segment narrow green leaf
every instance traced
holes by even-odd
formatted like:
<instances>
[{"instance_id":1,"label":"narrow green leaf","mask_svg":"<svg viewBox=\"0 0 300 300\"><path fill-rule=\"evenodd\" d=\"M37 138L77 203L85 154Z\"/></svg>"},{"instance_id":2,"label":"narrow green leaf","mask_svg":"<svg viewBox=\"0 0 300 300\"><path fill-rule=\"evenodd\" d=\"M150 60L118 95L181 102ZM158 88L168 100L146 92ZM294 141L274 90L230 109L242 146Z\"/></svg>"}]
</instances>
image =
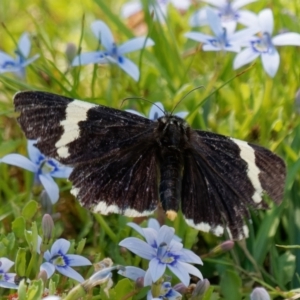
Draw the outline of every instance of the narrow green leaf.
<instances>
[{"instance_id":1,"label":"narrow green leaf","mask_svg":"<svg viewBox=\"0 0 300 300\"><path fill-rule=\"evenodd\" d=\"M37 212L38 204L36 201L32 200L30 200L25 206L22 211L22 215L26 220L30 220L36 213Z\"/></svg>"},{"instance_id":2,"label":"narrow green leaf","mask_svg":"<svg viewBox=\"0 0 300 300\"><path fill-rule=\"evenodd\" d=\"M24 248L19 248L18 252L17 253L15 264L15 268L16 274L20 277L24 277L26 273L26 249Z\"/></svg>"}]
</instances>

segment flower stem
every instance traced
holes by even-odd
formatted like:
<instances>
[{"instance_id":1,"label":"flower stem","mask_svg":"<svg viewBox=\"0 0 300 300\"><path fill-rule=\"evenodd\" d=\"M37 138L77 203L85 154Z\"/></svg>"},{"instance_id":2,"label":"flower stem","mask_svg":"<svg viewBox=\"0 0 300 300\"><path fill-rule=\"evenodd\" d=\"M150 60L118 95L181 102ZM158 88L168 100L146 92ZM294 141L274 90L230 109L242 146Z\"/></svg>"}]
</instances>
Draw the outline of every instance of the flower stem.
<instances>
[{"instance_id":1,"label":"flower stem","mask_svg":"<svg viewBox=\"0 0 300 300\"><path fill-rule=\"evenodd\" d=\"M116 243L118 242L117 237L114 233L110 228L103 218L100 214L94 214L94 216L96 220L102 227L106 233L111 239L114 243Z\"/></svg>"}]
</instances>

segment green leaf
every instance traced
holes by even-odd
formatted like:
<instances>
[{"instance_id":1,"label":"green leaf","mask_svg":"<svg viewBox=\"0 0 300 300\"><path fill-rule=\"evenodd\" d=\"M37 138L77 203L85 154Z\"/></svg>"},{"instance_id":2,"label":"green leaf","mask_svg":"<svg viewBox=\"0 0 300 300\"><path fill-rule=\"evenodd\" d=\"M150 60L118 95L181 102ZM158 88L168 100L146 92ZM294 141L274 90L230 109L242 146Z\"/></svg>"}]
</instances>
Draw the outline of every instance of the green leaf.
<instances>
[{"instance_id":1,"label":"green leaf","mask_svg":"<svg viewBox=\"0 0 300 300\"><path fill-rule=\"evenodd\" d=\"M26 300L40 300L42 297L43 292L44 288L44 285L42 279L38 279L40 280L35 280L31 282L30 286L28 288L27 293Z\"/></svg>"},{"instance_id":2,"label":"green leaf","mask_svg":"<svg viewBox=\"0 0 300 300\"><path fill-rule=\"evenodd\" d=\"M278 264L278 268L279 272L275 275L277 275L278 281L284 285L291 281L293 276L294 276L296 264L296 257L289 251L287 251L279 257Z\"/></svg>"},{"instance_id":3,"label":"green leaf","mask_svg":"<svg viewBox=\"0 0 300 300\"><path fill-rule=\"evenodd\" d=\"M12 229L14 233L17 238L22 238L24 237L25 225L25 221L24 217L20 216L21 217L17 217L12 223Z\"/></svg>"},{"instance_id":4,"label":"green leaf","mask_svg":"<svg viewBox=\"0 0 300 300\"><path fill-rule=\"evenodd\" d=\"M24 248L19 248L18 252L17 253L15 264L15 270L18 276L23 277L25 276L26 272L26 249Z\"/></svg>"},{"instance_id":5,"label":"green leaf","mask_svg":"<svg viewBox=\"0 0 300 300\"><path fill-rule=\"evenodd\" d=\"M21 281L19 285L18 292L18 300L26 300L26 294L27 286L25 282L25 279L21 280Z\"/></svg>"},{"instance_id":6,"label":"green leaf","mask_svg":"<svg viewBox=\"0 0 300 300\"><path fill-rule=\"evenodd\" d=\"M76 254L80 255L82 252L84 248L86 241L86 239L84 238L82 239L81 239L77 246L76 253Z\"/></svg>"},{"instance_id":7,"label":"green leaf","mask_svg":"<svg viewBox=\"0 0 300 300\"><path fill-rule=\"evenodd\" d=\"M116 293L120 299L124 297L129 295L130 294L134 291L134 287L131 281L127 278L120 280L116 285L114 289ZM125 298L129 300L133 298L131 297L127 298L127 297Z\"/></svg>"},{"instance_id":8,"label":"green leaf","mask_svg":"<svg viewBox=\"0 0 300 300\"><path fill-rule=\"evenodd\" d=\"M25 206L22 211L22 215L26 220L30 220L36 214L38 206L38 203L36 201L32 200L30 200Z\"/></svg>"},{"instance_id":9,"label":"green leaf","mask_svg":"<svg viewBox=\"0 0 300 300\"><path fill-rule=\"evenodd\" d=\"M240 277L235 271L227 269L222 275L220 285L222 294L224 295L224 299L233 300L238 300L242 299L241 287L242 285L241 279Z\"/></svg>"}]
</instances>

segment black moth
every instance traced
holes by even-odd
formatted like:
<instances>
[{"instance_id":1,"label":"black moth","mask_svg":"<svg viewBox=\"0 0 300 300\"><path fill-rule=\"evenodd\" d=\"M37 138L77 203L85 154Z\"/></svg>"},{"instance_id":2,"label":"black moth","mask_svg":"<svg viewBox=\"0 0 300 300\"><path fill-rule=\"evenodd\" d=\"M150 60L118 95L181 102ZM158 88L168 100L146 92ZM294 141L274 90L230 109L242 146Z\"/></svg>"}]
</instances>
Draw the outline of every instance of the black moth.
<instances>
[{"instance_id":1,"label":"black moth","mask_svg":"<svg viewBox=\"0 0 300 300\"><path fill-rule=\"evenodd\" d=\"M282 199L286 172L283 160L265 148L218 134L193 129L181 118L168 114L154 121L128 112L64 97L44 92L27 91L17 93L14 98L16 111L21 112L18 120L28 139L37 139L37 146L43 154L75 168L69 178L73 184L72 192L84 207L101 214L118 213L133 217L150 215L160 204L170 218L176 216L176 212L181 209L187 223L199 230L220 235L224 233L225 227L232 239L243 239L247 234L247 228L244 224L244 219L249 217L248 207L263 208L267 206L262 200L262 195L265 191L276 203L280 203Z\"/></svg>"}]
</instances>

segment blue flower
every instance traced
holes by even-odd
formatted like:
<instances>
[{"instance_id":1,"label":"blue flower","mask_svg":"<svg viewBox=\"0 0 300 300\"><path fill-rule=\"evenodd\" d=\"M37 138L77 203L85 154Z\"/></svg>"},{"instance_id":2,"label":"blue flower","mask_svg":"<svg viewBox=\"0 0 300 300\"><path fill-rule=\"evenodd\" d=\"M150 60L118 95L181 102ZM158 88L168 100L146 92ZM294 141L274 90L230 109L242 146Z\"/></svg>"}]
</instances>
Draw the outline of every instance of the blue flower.
<instances>
[{"instance_id":1,"label":"blue flower","mask_svg":"<svg viewBox=\"0 0 300 300\"><path fill-rule=\"evenodd\" d=\"M144 235L147 243L137 238L130 237L125 239L118 244L121 246L127 248L134 253L145 259L150 260L148 269L145 275L144 282L145 286L149 285L161 278L167 268L177 276L181 280L184 285L188 286L190 279L189 274L192 274L202 279L202 275L198 269L188 263L202 264L201 259L191 251L183 248L182 243L174 240L174 229L165 225L157 231L151 228L144 229Z\"/></svg>"},{"instance_id":2,"label":"blue flower","mask_svg":"<svg viewBox=\"0 0 300 300\"><path fill-rule=\"evenodd\" d=\"M237 23L238 22L248 27L253 25L256 20L256 16L254 13L247 10L241 10L240 8L250 3L257 1L258 0L236 0L232 1L224 0L203 0L203 1L216 7L215 11L219 17L222 23L222 27L226 28L228 32L234 32L236 27ZM200 26L208 24L208 18L206 8L203 8L193 14L190 20L190 25L194 27L195 26Z\"/></svg>"},{"instance_id":3,"label":"blue flower","mask_svg":"<svg viewBox=\"0 0 300 300\"><path fill-rule=\"evenodd\" d=\"M150 46L154 45L153 39L142 37L134 38L126 42L119 46L117 46L115 42L112 34L109 28L104 22L100 21L96 21L92 23L91 28L93 32L96 37L101 43L105 49L105 51L97 51L93 52L83 53L75 57L72 63L72 66L85 65L85 64L96 63L104 64L109 63L117 64L118 66L135 80L138 81L139 77L139 71L137 66L130 60L124 56L124 54L144 48Z\"/></svg>"},{"instance_id":4,"label":"blue flower","mask_svg":"<svg viewBox=\"0 0 300 300\"><path fill-rule=\"evenodd\" d=\"M148 228L143 228L138 225L135 223L131 222L127 223L127 225L134 229L141 235L144 237L145 237L144 231L148 229L149 228L153 229L158 232L161 227L159 223L156 219L152 218L151 217L148 221ZM179 242L181 242L181 238L177 237L179 236L174 235L173 239Z\"/></svg>"},{"instance_id":5,"label":"blue flower","mask_svg":"<svg viewBox=\"0 0 300 300\"><path fill-rule=\"evenodd\" d=\"M27 59L29 55L31 47L31 44L28 33L24 33L20 38L18 43L18 47L16 51L15 50L16 55L15 59L10 56L4 52L0 51L0 74L3 73L8 72L12 72L16 73L18 77L24 77L25 75L25 66L29 65L31 63L39 57L39 55L35 55L31 58Z\"/></svg>"},{"instance_id":6,"label":"blue flower","mask_svg":"<svg viewBox=\"0 0 300 300\"><path fill-rule=\"evenodd\" d=\"M16 274L14 273L7 273L7 272L14 264L14 262L9 260L9 259L3 257L1 258L0 259L0 287L12 289L18 289L18 285L16 285L14 281Z\"/></svg>"},{"instance_id":7,"label":"blue flower","mask_svg":"<svg viewBox=\"0 0 300 300\"><path fill-rule=\"evenodd\" d=\"M151 107L149 114L149 119L152 120L156 120L161 117L165 115L165 112L163 104L160 102L155 102ZM175 114L177 116L181 118L185 118L188 114L188 112L186 112L182 111ZM129 109L125 111L127 111L135 114L144 117L144 115L134 110Z\"/></svg>"},{"instance_id":8,"label":"blue flower","mask_svg":"<svg viewBox=\"0 0 300 300\"><path fill-rule=\"evenodd\" d=\"M70 242L64 239L59 239L54 242L51 248L51 251L45 251L44 256L47 262L44 262L40 267L40 271L44 270L47 274L47 277L50 278L56 270L60 273L75 280L79 282L83 282L84 280L82 276L77 272L70 267L75 266L82 266L91 265L91 262L87 259L79 255L70 254L66 254L70 247Z\"/></svg>"},{"instance_id":9,"label":"blue flower","mask_svg":"<svg viewBox=\"0 0 300 300\"><path fill-rule=\"evenodd\" d=\"M165 17L167 13L167 7L169 3L172 3L174 7L178 9L179 10L184 11L188 9L191 4L191 0L155 0L157 1L152 1L149 6L149 10L150 14L154 13L154 15L155 19L162 23L165 21ZM121 14L123 18L128 18L134 15L143 10L143 8L142 1L135 0L124 4L122 7Z\"/></svg>"},{"instance_id":10,"label":"blue flower","mask_svg":"<svg viewBox=\"0 0 300 300\"><path fill-rule=\"evenodd\" d=\"M269 76L274 77L278 69L280 61L280 57L278 52L274 46L293 45L300 46L300 34L292 32L285 33L272 37L274 19L273 21L273 12L269 9L264 9L259 13L257 22L258 26L258 30L261 30L261 35L257 37L253 37L249 38L246 44L247 47L238 54L235 58L233 67L236 69L252 61L258 57L261 56L263 66L266 72Z\"/></svg>"},{"instance_id":11,"label":"blue flower","mask_svg":"<svg viewBox=\"0 0 300 300\"><path fill-rule=\"evenodd\" d=\"M177 300L182 298L181 294L172 288L171 283L169 282L162 282L161 286L160 287L160 292L158 296L158 298L153 298L152 294L150 289L147 295L147 300L156 299ZM139 268L131 266L129 266L122 270L118 271L118 273L125 277L126 277L136 282L141 278L145 277L146 273L145 271Z\"/></svg>"},{"instance_id":12,"label":"blue flower","mask_svg":"<svg viewBox=\"0 0 300 300\"><path fill-rule=\"evenodd\" d=\"M54 159L45 157L34 145L37 142L34 140L28 140L28 151L29 159L19 154L9 154L3 157L0 161L1 162L20 167L30 171L35 174L35 183L42 184L53 204L56 203L59 197L59 189L52 177L61 178L68 178L72 170L72 168L60 165L60 163Z\"/></svg>"},{"instance_id":13,"label":"blue flower","mask_svg":"<svg viewBox=\"0 0 300 300\"><path fill-rule=\"evenodd\" d=\"M216 36L212 36L197 32L189 32L185 34L185 36L196 41L204 43L202 49L205 51L220 51L220 50L224 51L239 52L240 50L240 44L249 37L254 34L258 31L257 27L253 27L245 29L239 31L234 33L229 31L223 27L220 19L218 15L211 8L207 7L206 12L207 18L210 26L215 35Z\"/></svg>"}]
</instances>

